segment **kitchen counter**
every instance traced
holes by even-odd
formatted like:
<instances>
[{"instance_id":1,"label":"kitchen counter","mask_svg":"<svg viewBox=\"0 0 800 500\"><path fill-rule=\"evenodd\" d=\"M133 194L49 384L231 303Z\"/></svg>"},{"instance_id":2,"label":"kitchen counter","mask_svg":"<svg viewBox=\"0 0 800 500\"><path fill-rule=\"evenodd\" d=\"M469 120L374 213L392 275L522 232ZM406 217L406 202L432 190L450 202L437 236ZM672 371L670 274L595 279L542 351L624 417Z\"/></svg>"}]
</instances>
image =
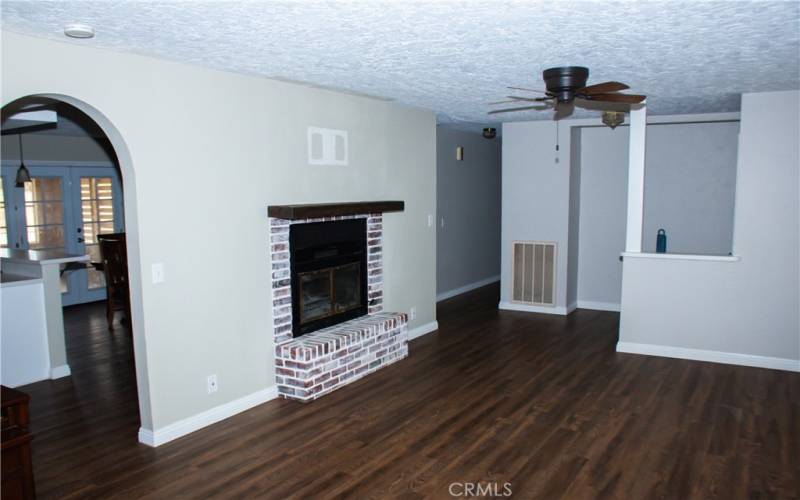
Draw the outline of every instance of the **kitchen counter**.
<instances>
[{"instance_id":1,"label":"kitchen counter","mask_svg":"<svg viewBox=\"0 0 800 500\"><path fill-rule=\"evenodd\" d=\"M4 248L0 250L0 258L4 261L12 263L28 263L51 264L61 264L71 262L89 261L89 255L72 254L59 250L20 250Z\"/></svg>"},{"instance_id":2,"label":"kitchen counter","mask_svg":"<svg viewBox=\"0 0 800 500\"><path fill-rule=\"evenodd\" d=\"M72 254L59 250L28 250L0 249L1 283L0 289L3 295L3 337L9 341L4 343L3 360L24 359L34 351L33 346L28 343L35 335L33 325L43 324L46 335L46 351L37 364L41 367L41 360L46 359L49 377L53 379L68 376L71 372L67 362L66 353L61 293L60 270L61 265L73 262L89 262L89 255ZM31 382L32 373L23 373L23 369L19 368L10 372L4 368L3 379L23 379L27 384ZM10 307L11 302L15 302L14 308Z\"/></svg>"},{"instance_id":3,"label":"kitchen counter","mask_svg":"<svg viewBox=\"0 0 800 500\"><path fill-rule=\"evenodd\" d=\"M0 275L0 285L4 288L38 283L42 283L42 278L34 278L26 275L14 274L6 272L2 272Z\"/></svg>"}]
</instances>

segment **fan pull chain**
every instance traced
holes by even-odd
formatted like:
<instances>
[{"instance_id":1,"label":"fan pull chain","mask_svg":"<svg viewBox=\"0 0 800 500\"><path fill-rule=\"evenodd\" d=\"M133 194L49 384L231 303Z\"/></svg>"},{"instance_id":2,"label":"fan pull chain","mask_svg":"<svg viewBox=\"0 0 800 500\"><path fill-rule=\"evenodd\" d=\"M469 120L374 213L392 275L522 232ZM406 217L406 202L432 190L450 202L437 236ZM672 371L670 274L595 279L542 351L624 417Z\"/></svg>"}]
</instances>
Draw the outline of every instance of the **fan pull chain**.
<instances>
[{"instance_id":1,"label":"fan pull chain","mask_svg":"<svg viewBox=\"0 0 800 500\"><path fill-rule=\"evenodd\" d=\"M558 120L554 120L555 125L556 129L556 144L555 148L556 152L555 159L555 163L558 164L559 162L559 131Z\"/></svg>"}]
</instances>

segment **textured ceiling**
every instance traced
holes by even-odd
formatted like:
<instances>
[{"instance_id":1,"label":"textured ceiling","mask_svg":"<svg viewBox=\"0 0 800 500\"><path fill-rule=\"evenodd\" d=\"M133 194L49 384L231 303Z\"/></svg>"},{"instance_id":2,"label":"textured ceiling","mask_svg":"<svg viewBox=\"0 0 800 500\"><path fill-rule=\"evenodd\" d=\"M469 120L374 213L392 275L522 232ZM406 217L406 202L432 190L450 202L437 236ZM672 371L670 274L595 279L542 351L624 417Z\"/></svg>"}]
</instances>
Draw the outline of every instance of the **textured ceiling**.
<instances>
[{"instance_id":1,"label":"textured ceiling","mask_svg":"<svg viewBox=\"0 0 800 500\"><path fill-rule=\"evenodd\" d=\"M506 85L542 88L541 70L560 65L583 65L591 68L590 83L613 79L629 83L633 92L648 94L648 109L651 115L737 111L741 92L800 89L800 3L767 1L683 2L369 2L266 2L2 1L2 29L84 45L103 47L273 78L291 80L397 100L402 103L436 110L440 122L491 122L488 103L509 94ZM98 33L92 40L70 40L63 35L63 26L70 22L89 23ZM502 115L503 120L550 119L552 112L531 111ZM597 113L579 110L577 116Z\"/></svg>"}]
</instances>

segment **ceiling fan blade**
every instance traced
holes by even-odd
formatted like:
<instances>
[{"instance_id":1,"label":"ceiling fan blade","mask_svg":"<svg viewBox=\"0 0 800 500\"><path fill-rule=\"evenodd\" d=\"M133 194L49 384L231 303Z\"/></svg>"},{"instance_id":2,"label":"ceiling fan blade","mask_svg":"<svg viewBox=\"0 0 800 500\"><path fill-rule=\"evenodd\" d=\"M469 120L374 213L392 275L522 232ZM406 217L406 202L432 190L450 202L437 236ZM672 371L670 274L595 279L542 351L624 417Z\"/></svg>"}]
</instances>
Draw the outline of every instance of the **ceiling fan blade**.
<instances>
[{"instance_id":1,"label":"ceiling fan blade","mask_svg":"<svg viewBox=\"0 0 800 500\"><path fill-rule=\"evenodd\" d=\"M554 115L554 120L559 120L567 117L573 114L574 110L574 102L569 102L567 103L558 103L556 107L556 111Z\"/></svg>"},{"instance_id":2,"label":"ceiling fan blade","mask_svg":"<svg viewBox=\"0 0 800 500\"><path fill-rule=\"evenodd\" d=\"M532 89L517 87L515 87L509 86L508 89L516 90L520 90L530 92L538 93L548 95L552 94L550 92Z\"/></svg>"},{"instance_id":3,"label":"ceiling fan blade","mask_svg":"<svg viewBox=\"0 0 800 500\"><path fill-rule=\"evenodd\" d=\"M577 90L576 93L589 95L601 93L614 92L629 89L630 87L624 83L613 81L609 81L585 87Z\"/></svg>"},{"instance_id":4,"label":"ceiling fan blade","mask_svg":"<svg viewBox=\"0 0 800 500\"><path fill-rule=\"evenodd\" d=\"M554 99L554 97L545 97L533 98L517 96L509 95L508 98L520 101L524 101L539 102L548 101Z\"/></svg>"},{"instance_id":5,"label":"ceiling fan blade","mask_svg":"<svg viewBox=\"0 0 800 500\"><path fill-rule=\"evenodd\" d=\"M636 104L645 100L646 96L642 95L624 94L615 94L603 94L581 95L580 97L591 101L612 102Z\"/></svg>"},{"instance_id":6,"label":"ceiling fan blade","mask_svg":"<svg viewBox=\"0 0 800 500\"><path fill-rule=\"evenodd\" d=\"M530 110L544 110L549 108L546 106L526 106L524 107L520 107L503 109L495 110L488 112L488 114L495 114L508 112L512 112Z\"/></svg>"},{"instance_id":7,"label":"ceiling fan blade","mask_svg":"<svg viewBox=\"0 0 800 500\"><path fill-rule=\"evenodd\" d=\"M506 100L498 101L487 103L489 105L494 105L510 103L517 103L521 101L514 99L510 99L512 100Z\"/></svg>"}]
</instances>

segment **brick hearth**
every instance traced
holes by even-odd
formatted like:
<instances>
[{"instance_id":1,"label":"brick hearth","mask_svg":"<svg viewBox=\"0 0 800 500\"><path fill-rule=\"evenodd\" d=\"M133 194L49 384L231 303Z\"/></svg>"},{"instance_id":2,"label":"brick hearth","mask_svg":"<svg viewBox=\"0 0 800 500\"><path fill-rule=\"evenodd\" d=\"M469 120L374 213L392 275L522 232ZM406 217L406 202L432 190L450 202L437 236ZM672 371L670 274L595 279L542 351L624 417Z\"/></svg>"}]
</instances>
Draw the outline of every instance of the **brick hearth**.
<instances>
[{"instance_id":1,"label":"brick hearth","mask_svg":"<svg viewBox=\"0 0 800 500\"><path fill-rule=\"evenodd\" d=\"M407 319L405 314L379 313L360 317L331 327L319 330L277 346L276 375L279 394L285 397L302 401L312 400L381 368L406 357L408 353L408 340Z\"/></svg>"},{"instance_id":2,"label":"brick hearth","mask_svg":"<svg viewBox=\"0 0 800 500\"><path fill-rule=\"evenodd\" d=\"M404 313L383 313L382 234L382 214L365 214L322 218L291 220L270 218L273 306L273 332L276 349L276 380L280 397L306 402L352 382L382 367L408 356L408 341L407 318ZM367 218L367 287L368 315L294 338L292 331L292 306L289 231L292 224L341 220L355 218Z\"/></svg>"}]
</instances>

